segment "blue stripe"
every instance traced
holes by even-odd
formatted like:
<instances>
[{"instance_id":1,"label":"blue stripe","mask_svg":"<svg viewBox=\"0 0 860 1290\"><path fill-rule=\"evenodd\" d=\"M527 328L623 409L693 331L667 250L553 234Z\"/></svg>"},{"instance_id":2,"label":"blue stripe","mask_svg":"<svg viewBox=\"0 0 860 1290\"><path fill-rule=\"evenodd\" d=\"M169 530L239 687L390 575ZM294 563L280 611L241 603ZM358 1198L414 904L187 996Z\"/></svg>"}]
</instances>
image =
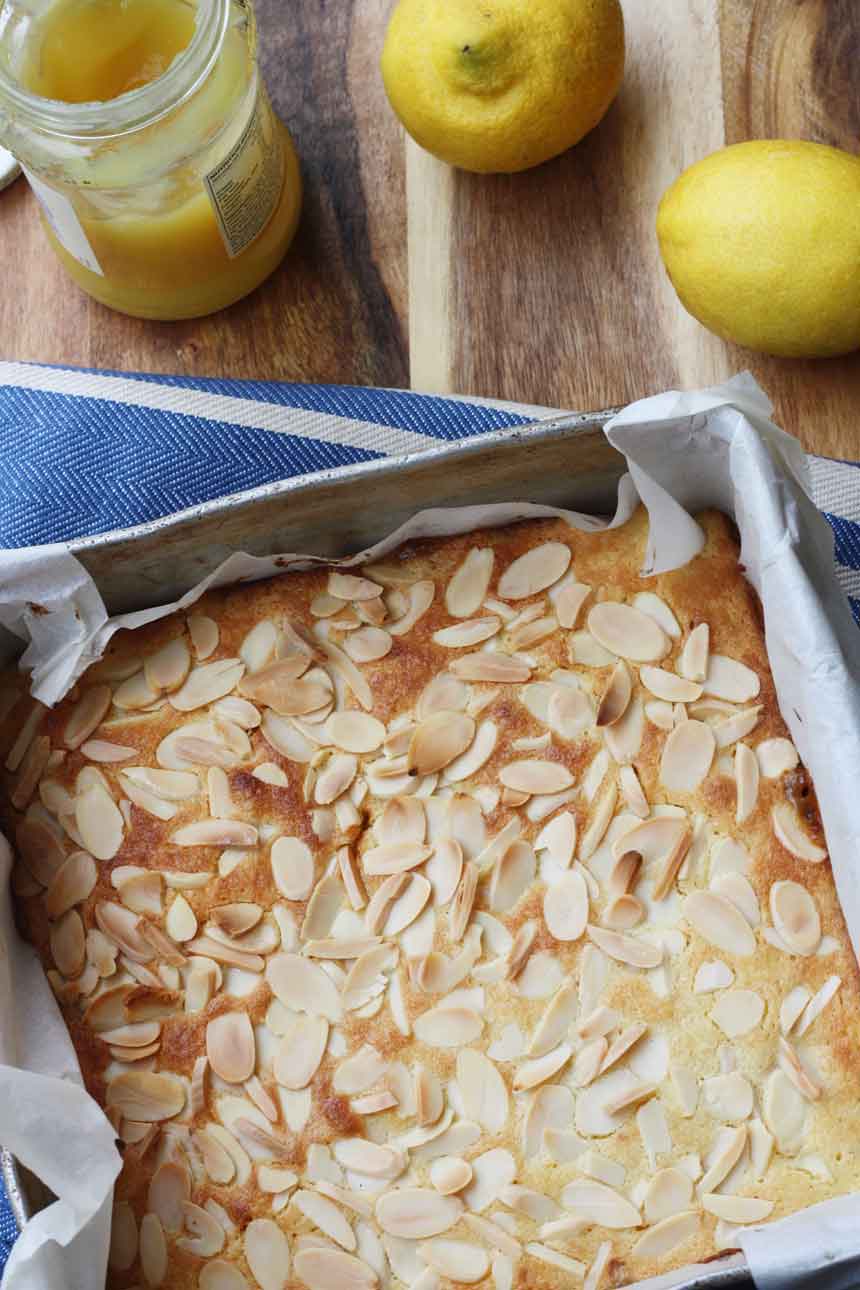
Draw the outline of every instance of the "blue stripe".
<instances>
[{"instance_id":1,"label":"blue stripe","mask_svg":"<svg viewBox=\"0 0 860 1290\"><path fill-rule=\"evenodd\" d=\"M0 547L14 547L61 541L130 526L206 501L272 481L378 458L382 454L344 445L218 423L191 416L102 401L7 387L0 389L0 439L5 467L0 476Z\"/></svg>"},{"instance_id":2,"label":"blue stripe","mask_svg":"<svg viewBox=\"0 0 860 1290\"><path fill-rule=\"evenodd\" d=\"M112 376L171 388L199 391L288 408L300 409L359 420L372 424L406 429L444 440L455 441L470 437L479 432L530 423L532 418L506 410L472 404L436 396L423 395L401 390L385 390L363 387L203 378L142 373L129 373L100 369L74 369L102 376ZM55 370L69 370L58 366Z\"/></svg>"},{"instance_id":3,"label":"blue stripe","mask_svg":"<svg viewBox=\"0 0 860 1290\"><path fill-rule=\"evenodd\" d=\"M856 624L860 627L860 599L848 596L848 599Z\"/></svg>"},{"instance_id":4,"label":"blue stripe","mask_svg":"<svg viewBox=\"0 0 860 1290\"><path fill-rule=\"evenodd\" d=\"M835 558L837 563L851 569L860 569L860 524L825 511L823 513L830 524L835 536Z\"/></svg>"}]
</instances>

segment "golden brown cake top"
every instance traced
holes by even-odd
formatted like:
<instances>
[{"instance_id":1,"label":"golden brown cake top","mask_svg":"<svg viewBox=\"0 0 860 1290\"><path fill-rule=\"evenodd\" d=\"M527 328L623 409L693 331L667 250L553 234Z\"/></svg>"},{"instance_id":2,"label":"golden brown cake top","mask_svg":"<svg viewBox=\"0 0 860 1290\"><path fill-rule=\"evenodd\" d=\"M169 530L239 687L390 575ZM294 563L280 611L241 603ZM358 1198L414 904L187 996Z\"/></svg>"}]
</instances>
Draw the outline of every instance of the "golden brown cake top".
<instances>
[{"instance_id":1,"label":"golden brown cake top","mask_svg":"<svg viewBox=\"0 0 860 1290\"><path fill-rule=\"evenodd\" d=\"M209 594L189 611L120 637L54 712L12 692L1 732L7 784L5 820L21 855L13 877L23 927L43 957L91 1091L112 1118L125 1157L116 1197L109 1286L199 1290L362 1290L479 1285L496 1289L620 1285L736 1247L738 1225L778 1216L860 1186L858 975L824 850L814 794L778 712L756 598L743 578L729 521L704 515L705 550L678 572L640 578L648 524L643 511L620 530L589 534L544 520L413 544L363 571L314 570Z\"/></svg>"}]
</instances>

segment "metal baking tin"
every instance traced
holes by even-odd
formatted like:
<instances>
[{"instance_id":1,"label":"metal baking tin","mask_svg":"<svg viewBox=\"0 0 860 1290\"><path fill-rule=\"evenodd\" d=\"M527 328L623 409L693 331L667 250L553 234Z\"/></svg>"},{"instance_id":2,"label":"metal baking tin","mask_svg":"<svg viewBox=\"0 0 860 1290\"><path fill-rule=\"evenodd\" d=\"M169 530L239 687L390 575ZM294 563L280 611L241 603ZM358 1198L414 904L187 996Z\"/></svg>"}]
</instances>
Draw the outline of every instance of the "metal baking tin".
<instances>
[{"instance_id":1,"label":"metal baking tin","mask_svg":"<svg viewBox=\"0 0 860 1290\"><path fill-rule=\"evenodd\" d=\"M612 411L559 416L398 457L393 457L265 485L126 530L114 531L68 544L93 577L111 615L173 601L237 550L259 555L293 551L338 559L359 552L387 536L419 510L524 500L603 516L614 513L618 483L625 469L624 459L608 442L602 430ZM641 1283L650 1290L719 1290L753 1286L742 1257L736 1256ZM16 1215L22 1223L33 1210L27 1184L10 1156L2 1155L2 1170Z\"/></svg>"}]
</instances>

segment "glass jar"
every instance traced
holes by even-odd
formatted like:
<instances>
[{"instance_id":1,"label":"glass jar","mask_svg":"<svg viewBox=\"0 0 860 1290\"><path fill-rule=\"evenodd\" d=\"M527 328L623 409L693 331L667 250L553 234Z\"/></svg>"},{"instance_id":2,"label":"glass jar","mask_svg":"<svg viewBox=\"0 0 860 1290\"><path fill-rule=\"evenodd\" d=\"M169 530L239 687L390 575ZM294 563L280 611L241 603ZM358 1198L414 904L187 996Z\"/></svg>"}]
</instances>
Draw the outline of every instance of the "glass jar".
<instances>
[{"instance_id":1,"label":"glass jar","mask_svg":"<svg viewBox=\"0 0 860 1290\"><path fill-rule=\"evenodd\" d=\"M249 293L276 268L295 234L301 207L301 181L297 157L287 130L274 115L258 70L256 28L251 0L0 0L0 140L21 162L40 205L49 240L71 277L98 301L130 315L165 320L196 317L221 309Z\"/></svg>"}]
</instances>

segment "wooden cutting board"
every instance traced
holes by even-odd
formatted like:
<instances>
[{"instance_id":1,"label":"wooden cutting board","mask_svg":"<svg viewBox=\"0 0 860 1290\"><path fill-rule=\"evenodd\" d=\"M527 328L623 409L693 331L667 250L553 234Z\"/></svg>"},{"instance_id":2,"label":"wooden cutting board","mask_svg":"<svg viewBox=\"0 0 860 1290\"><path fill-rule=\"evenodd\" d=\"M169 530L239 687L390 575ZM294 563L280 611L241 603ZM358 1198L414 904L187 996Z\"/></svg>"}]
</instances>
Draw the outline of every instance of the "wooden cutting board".
<instances>
[{"instance_id":1,"label":"wooden cutting board","mask_svg":"<svg viewBox=\"0 0 860 1290\"><path fill-rule=\"evenodd\" d=\"M46 249L24 182L0 196L0 234L4 256L0 317L0 356L11 358L158 372L403 386L504 398L568 409L607 408L668 387L707 385L748 367L769 391L782 424L816 452L860 459L860 356L814 363L764 359L716 340L682 310L660 265L653 226L658 199L682 168L726 143L756 137L804 137L856 150L860 131L860 7L855 0L623 0L628 32L628 64L622 93L604 121L581 145L553 163L518 176L477 177L450 170L405 141L382 91L377 65L391 0L258 0L263 66L278 109L293 130L303 162L308 195L300 235L281 271L249 300L213 319L163 326L122 318L85 299L66 279Z\"/></svg>"}]
</instances>

